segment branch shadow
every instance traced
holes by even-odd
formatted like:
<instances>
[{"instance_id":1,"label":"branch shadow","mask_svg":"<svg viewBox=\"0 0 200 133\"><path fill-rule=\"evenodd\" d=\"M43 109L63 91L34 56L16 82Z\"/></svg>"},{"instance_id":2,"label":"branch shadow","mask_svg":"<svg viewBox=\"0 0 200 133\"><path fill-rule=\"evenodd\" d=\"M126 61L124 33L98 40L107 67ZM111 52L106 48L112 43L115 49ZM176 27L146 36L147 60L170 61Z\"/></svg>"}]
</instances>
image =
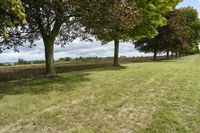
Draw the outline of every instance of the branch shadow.
<instances>
[{"instance_id":1,"label":"branch shadow","mask_svg":"<svg viewBox=\"0 0 200 133\"><path fill-rule=\"evenodd\" d=\"M1 83L0 86L0 99L7 95L17 95L26 94L35 95L48 93L52 91L62 92L66 92L73 91L75 87L75 85L79 84L82 82L86 82L91 80L88 77L89 73L78 73L70 74L72 73L64 75L59 75L55 77L50 79L44 78L38 78L33 80L25 81L20 81Z\"/></svg>"}]
</instances>

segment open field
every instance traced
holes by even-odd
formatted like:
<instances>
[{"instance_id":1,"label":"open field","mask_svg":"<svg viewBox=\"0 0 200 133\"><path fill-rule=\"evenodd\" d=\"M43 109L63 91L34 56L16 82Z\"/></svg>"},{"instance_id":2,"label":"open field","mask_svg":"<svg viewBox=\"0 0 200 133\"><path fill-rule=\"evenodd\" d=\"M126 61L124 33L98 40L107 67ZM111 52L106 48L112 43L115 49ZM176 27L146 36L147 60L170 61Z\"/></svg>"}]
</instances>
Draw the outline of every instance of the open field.
<instances>
[{"instance_id":1,"label":"open field","mask_svg":"<svg viewBox=\"0 0 200 133\"><path fill-rule=\"evenodd\" d=\"M43 76L45 72L45 65L43 64L33 64L31 65L24 65L6 66L0 66L0 82L10 81L15 80L26 79L30 79ZM85 61L79 61L61 62L56 62L56 69L57 73L62 73L74 71L85 70L97 68L101 68L107 66L111 66L112 64L113 59L111 58L106 59L91 60ZM154 57L137 57L135 58L130 58L120 59L120 62L124 64L129 63L143 62L147 62L152 61L152 58ZM158 60L163 60L167 58L165 57L161 57L163 56L159 57L158 56Z\"/></svg>"},{"instance_id":2,"label":"open field","mask_svg":"<svg viewBox=\"0 0 200 133\"><path fill-rule=\"evenodd\" d=\"M150 62L126 64L118 68L108 67L67 73L51 79L40 79L24 82L18 82L0 83L0 133L19 132L44 132L48 133L63 132L70 132L74 133L78 132L85 133L101 132L110 133L200 133L200 59L200 55L184 57L176 60L157 62Z\"/></svg>"}]
</instances>

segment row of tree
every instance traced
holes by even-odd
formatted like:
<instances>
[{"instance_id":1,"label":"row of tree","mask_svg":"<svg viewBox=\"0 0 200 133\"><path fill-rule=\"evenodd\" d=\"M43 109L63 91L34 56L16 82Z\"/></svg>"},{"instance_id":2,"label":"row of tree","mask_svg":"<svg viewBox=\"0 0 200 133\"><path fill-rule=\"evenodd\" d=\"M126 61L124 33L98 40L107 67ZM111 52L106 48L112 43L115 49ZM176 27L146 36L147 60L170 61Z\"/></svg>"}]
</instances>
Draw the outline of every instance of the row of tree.
<instances>
[{"instance_id":1,"label":"row of tree","mask_svg":"<svg viewBox=\"0 0 200 133\"><path fill-rule=\"evenodd\" d=\"M135 42L135 48L140 51L148 53L149 52L153 52L154 54L154 60L156 60L156 57L158 53L165 52L167 53L167 57L169 60L169 54L170 50L173 56L173 53L176 53L176 57L179 56L187 54L193 54L199 52L199 46L198 48L200 37L200 19L198 18L198 14L197 10L196 10L191 7L183 7L185 8L175 9L175 10L168 13L166 15L167 20L168 20L166 25L162 27L159 27L158 30L159 34L157 35L152 39L144 38L140 40Z\"/></svg>"},{"instance_id":2,"label":"row of tree","mask_svg":"<svg viewBox=\"0 0 200 133\"><path fill-rule=\"evenodd\" d=\"M191 46L195 45L193 41L197 41L193 30L196 28L197 32L199 32L199 27L194 27L198 25L189 25L194 21L189 19L191 15L189 12L185 13L185 19L184 16L184 8L180 15L180 11L174 10L174 7L183 0L164 0L160 1L156 0L41 0L36 0L32 1L26 0L9 0L11 1L15 1L19 4L17 12L5 4L0 4L0 10L4 15L4 17L12 21L12 27L5 22L3 18L0 18L1 30L8 35L0 35L0 48L1 50L13 48L17 51L17 46L23 45L24 43L29 42L30 46L34 46L36 41L42 39L44 43L45 49L46 73L48 77L53 77L56 73L54 65L54 44L60 44L62 47L68 44L77 38L88 41L93 41L89 38L92 36L99 40L104 44L105 44L113 40L115 45L113 66L118 66L119 46L120 41L132 41L136 43L136 48L142 51L149 52L153 51L157 53L164 51L181 51L180 46L182 49L188 42ZM24 15L24 11L26 15L26 23L24 24ZM155 48L146 48L147 45ZM168 41L160 40L161 35L161 39L170 40ZM10 3L7 0L3 3ZM161 46L163 49L157 48ZM19 15L19 11L22 13ZM190 28L194 26L191 30Z\"/></svg>"}]
</instances>

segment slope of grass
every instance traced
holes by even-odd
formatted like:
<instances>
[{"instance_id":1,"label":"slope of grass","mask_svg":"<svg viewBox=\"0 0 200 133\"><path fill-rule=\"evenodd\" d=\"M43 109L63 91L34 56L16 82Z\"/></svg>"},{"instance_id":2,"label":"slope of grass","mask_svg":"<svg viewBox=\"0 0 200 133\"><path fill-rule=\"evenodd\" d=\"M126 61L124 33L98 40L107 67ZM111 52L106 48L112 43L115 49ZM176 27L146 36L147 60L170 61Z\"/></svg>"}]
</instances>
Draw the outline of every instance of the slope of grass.
<instances>
[{"instance_id":1,"label":"slope of grass","mask_svg":"<svg viewBox=\"0 0 200 133\"><path fill-rule=\"evenodd\" d=\"M181 133L200 133L200 127L200 56L196 55L169 61L128 64L117 68L108 67L99 69L61 74L57 77L52 79L40 79L24 82L0 83L0 132L46 132L50 133L59 132L75 132L88 133L99 132L130 133L134 132L139 133L170 133L174 132Z\"/></svg>"}]
</instances>

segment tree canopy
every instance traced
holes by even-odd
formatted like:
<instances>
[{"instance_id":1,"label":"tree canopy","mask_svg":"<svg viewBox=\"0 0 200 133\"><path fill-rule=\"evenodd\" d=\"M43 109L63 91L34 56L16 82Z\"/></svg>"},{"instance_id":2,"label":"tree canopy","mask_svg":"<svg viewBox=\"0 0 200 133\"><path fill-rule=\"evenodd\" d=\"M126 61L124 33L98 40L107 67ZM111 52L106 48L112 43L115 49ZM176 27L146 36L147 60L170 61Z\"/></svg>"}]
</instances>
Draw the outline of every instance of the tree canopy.
<instances>
[{"instance_id":1,"label":"tree canopy","mask_svg":"<svg viewBox=\"0 0 200 133\"><path fill-rule=\"evenodd\" d=\"M25 13L24 12L24 8L23 8L20 0L1 0L0 5L0 15L1 13L0 18L0 36L8 37L8 28L10 28L14 26L14 23L16 23L16 21L21 23L25 23L26 21Z\"/></svg>"},{"instance_id":2,"label":"tree canopy","mask_svg":"<svg viewBox=\"0 0 200 133\"><path fill-rule=\"evenodd\" d=\"M122 0L115 0L117 1L109 0L96 0L94 3L93 0L85 0L80 3L81 15L82 16L78 19L84 27L87 32L93 35L99 40L100 40L104 43L106 43L114 40L115 39L123 39L125 31L135 27L140 21L141 16L139 12L138 8L135 2L131 1L132 2L125 2Z\"/></svg>"},{"instance_id":3,"label":"tree canopy","mask_svg":"<svg viewBox=\"0 0 200 133\"><path fill-rule=\"evenodd\" d=\"M198 51L198 46L200 42L200 20L198 16L198 11L192 7L183 7L185 8L180 8L181 15L182 14L186 19L187 30L188 30L191 36L189 41L188 44L188 49L185 51L190 53L193 52L191 53Z\"/></svg>"},{"instance_id":4,"label":"tree canopy","mask_svg":"<svg viewBox=\"0 0 200 133\"><path fill-rule=\"evenodd\" d=\"M133 30L130 35L130 38L131 36L133 40L137 40L143 38L151 38L155 37L158 33L157 28L165 25L167 21L165 17L162 15L164 15L168 12L173 11L175 6L180 2L183 0L135 0L136 3L142 15L142 20Z\"/></svg>"}]
</instances>

